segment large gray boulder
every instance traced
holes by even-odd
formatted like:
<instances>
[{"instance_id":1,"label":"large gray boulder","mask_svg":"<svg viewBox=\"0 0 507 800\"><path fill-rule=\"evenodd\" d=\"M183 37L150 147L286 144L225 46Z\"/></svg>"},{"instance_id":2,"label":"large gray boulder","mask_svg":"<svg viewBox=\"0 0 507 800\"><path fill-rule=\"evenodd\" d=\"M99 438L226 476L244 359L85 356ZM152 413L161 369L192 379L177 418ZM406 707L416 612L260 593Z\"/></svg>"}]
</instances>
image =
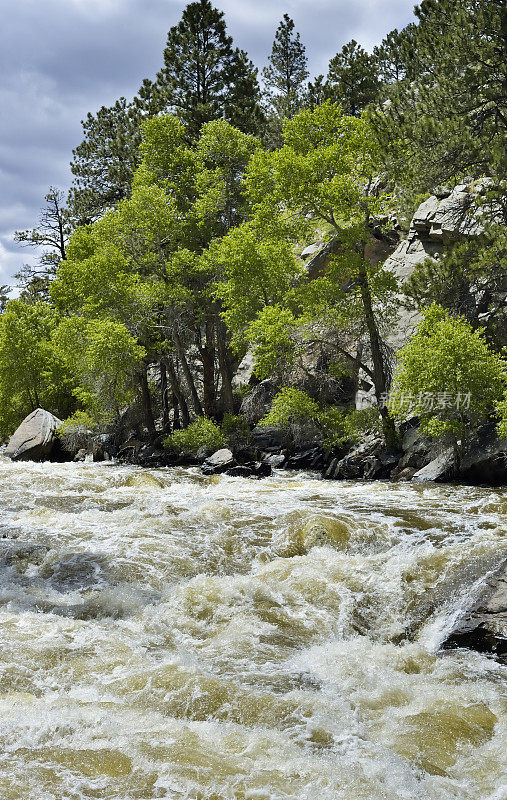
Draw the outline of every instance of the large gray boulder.
<instances>
[{"instance_id":1,"label":"large gray boulder","mask_svg":"<svg viewBox=\"0 0 507 800\"><path fill-rule=\"evenodd\" d=\"M453 629L444 643L444 648L465 647L492 654L504 659L507 655L507 559L486 580L478 597L473 603L458 619Z\"/></svg>"},{"instance_id":2,"label":"large gray boulder","mask_svg":"<svg viewBox=\"0 0 507 800\"><path fill-rule=\"evenodd\" d=\"M61 424L61 420L42 408L38 408L25 418L8 442L5 454L13 460L23 460L42 461L48 459L58 443L57 430Z\"/></svg>"},{"instance_id":3,"label":"large gray boulder","mask_svg":"<svg viewBox=\"0 0 507 800\"><path fill-rule=\"evenodd\" d=\"M236 465L236 463L232 452L227 448L222 448L214 453L213 455L206 459L202 465L202 472L206 475L213 475L222 473Z\"/></svg>"}]
</instances>

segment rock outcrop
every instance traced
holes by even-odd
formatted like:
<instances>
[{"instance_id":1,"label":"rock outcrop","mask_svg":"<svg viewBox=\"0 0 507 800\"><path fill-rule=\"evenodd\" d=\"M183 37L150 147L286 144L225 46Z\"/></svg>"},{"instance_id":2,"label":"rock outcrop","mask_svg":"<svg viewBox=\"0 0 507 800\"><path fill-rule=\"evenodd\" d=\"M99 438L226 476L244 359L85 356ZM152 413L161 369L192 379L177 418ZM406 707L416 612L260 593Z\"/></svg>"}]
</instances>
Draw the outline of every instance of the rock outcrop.
<instances>
[{"instance_id":1,"label":"rock outcrop","mask_svg":"<svg viewBox=\"0 0 507 800\"><path fill-rule=\"evenodd\" d=\"M341 459L334 458L324 472L323 477L329 479L373 479L388 478L399 461L400 453L387 446L381 438L370 437Z\"/></svg>"},{"instance_id":2,"label":"rock outcrop","mask_svg":"<svg viewBox=\"0 0 507 800\"><path fill-rule=\"evenodd\" d=\"M24 419L10 439L4 453L13 460L24 460L41 461L49 459L59 447L57 431L61 424L60 420L48 411L38 408Z\"/></svg>"},{"instance_id":3,"label":"rock outcrop","mask_svg":"<svg viewBox=\"0 0 507 800\"><path fill-rule=\"evenodd\" d=\"M442 646L447 649L459 647L469 648L495 655L503 659L507 658L507 559L500 567L489 576L478 598L474 603L458 620L454 628Z\"/></svg>"}]
</instances>

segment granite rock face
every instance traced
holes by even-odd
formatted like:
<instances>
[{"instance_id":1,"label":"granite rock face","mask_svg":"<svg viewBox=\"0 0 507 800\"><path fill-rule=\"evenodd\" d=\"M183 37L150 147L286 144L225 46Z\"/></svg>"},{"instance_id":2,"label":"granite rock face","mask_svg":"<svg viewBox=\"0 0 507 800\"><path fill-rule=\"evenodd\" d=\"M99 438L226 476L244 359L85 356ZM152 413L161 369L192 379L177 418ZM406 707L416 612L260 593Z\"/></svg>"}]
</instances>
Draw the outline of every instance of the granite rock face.
<instances>
[{"instance_id":1,"label":"granite rock face","mask_svg":"<svg viewBox=\"0 0 507 800\"><path fill-rule=\"evenodd\" d=\"M5 454L13 460L23 460L42 461L48 459L58 445L57 429L61 426L61 421L51 413L41 408L39 408L26 417L9 440Z\"/></svg>"}]
</instances>

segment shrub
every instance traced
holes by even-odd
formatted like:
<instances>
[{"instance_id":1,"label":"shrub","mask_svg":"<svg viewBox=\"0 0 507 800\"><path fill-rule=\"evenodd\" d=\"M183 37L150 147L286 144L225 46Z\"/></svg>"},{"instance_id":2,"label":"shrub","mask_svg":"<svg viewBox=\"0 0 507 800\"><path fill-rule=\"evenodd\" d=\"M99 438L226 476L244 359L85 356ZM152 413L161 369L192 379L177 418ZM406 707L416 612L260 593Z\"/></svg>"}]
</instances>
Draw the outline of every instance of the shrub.
<instances>
[{"instance_id":1,"label":"shrub","mask_svg":"<svg viewBox=\"0 0 507 800\"><path fill-rule=\"evenodd\" d=\"M224 415L221 425L221 432L230 448L234 450L246 447L251 443L252 437L250 428L244 416L228 413Z\"/></svg>"},{"instance_id":2,"label":"shrub","mask_svg":"<svg viewBox=\"0 0 507 800\"><path fill-rule=\"evenodd\" d=\"M164 446L165 448L181 455L195 456L200 450L204 450L208 453L212 453L226 445L225 438L218 425L208 418L204 417L199 417L185 429L175 431L164 440Z\"/></svg>"},{"instance_id":3,"label":"shrub","mask_svg":"<svg viewBox=\"0 0 507 800\"><path fill-rule=\"evenodd\" d=\"M360 441L366 435L371 433L381 435L381 421L378 409L374 406L368 408L356 410L356 409L349 410L335 406L331 406L321 412L318 417L318 423L322 433L322 445L329 451L342 448Z\"/></svg>"},{"instance_id":4,"label":"shrub","mask_svg":"<svg viewBox=\"0 0 507 800\"><path fill-rule=\"evenodd\" d=\"M434 304L424 311L424 319L419 325L415 334L399 352L398 362L390 399L390 407L394 416L401 419L416 415L420 417L421 431L436 438L449 437L455 446L472 429L492 416L501 397L506 367L505 361L488 346L481 330L474 330L464 318L452 319L444 309Z\"/></svg>"},{"instance_id":5,"label":"shrub","mask_svg":"<svg viewBox=\"0 0 507 800\"><path fill-rule=\"evenodd\" d=\"M319 407L316 401L312 400L304 391L294 388L284 387L275 397L268 413L258 424L263 427L277 427L283 429L287 429L295 423L314 422L317 420L319 413Z\"/></svg>"}]
</instances>

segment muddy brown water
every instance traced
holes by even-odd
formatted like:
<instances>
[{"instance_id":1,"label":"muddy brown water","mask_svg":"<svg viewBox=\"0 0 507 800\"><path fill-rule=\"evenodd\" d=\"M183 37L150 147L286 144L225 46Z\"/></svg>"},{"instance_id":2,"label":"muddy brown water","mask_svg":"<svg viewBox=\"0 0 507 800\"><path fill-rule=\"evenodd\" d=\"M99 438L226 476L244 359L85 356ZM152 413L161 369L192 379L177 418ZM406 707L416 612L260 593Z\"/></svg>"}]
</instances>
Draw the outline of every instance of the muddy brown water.
<instances>
[{"instance_id":1,"label":"muddy brown water","mask_svg":"<svg viewBox=\"0 0 507 800\"><path fill-rule=\"evenodd\" d=\"M77 800L84 798L204 800L504 800L506 757L505 668L488 656L466 650L442 651L440 645L460 612L479 590L482 578L506 556L507 491L476 488L382 483L324 482L307 473L278 473L262 482L225 476L203 478L196 469L143 470L115 465L13 463L0 456L0 797L4 800Z\"/></svg>"}]
</instances>

